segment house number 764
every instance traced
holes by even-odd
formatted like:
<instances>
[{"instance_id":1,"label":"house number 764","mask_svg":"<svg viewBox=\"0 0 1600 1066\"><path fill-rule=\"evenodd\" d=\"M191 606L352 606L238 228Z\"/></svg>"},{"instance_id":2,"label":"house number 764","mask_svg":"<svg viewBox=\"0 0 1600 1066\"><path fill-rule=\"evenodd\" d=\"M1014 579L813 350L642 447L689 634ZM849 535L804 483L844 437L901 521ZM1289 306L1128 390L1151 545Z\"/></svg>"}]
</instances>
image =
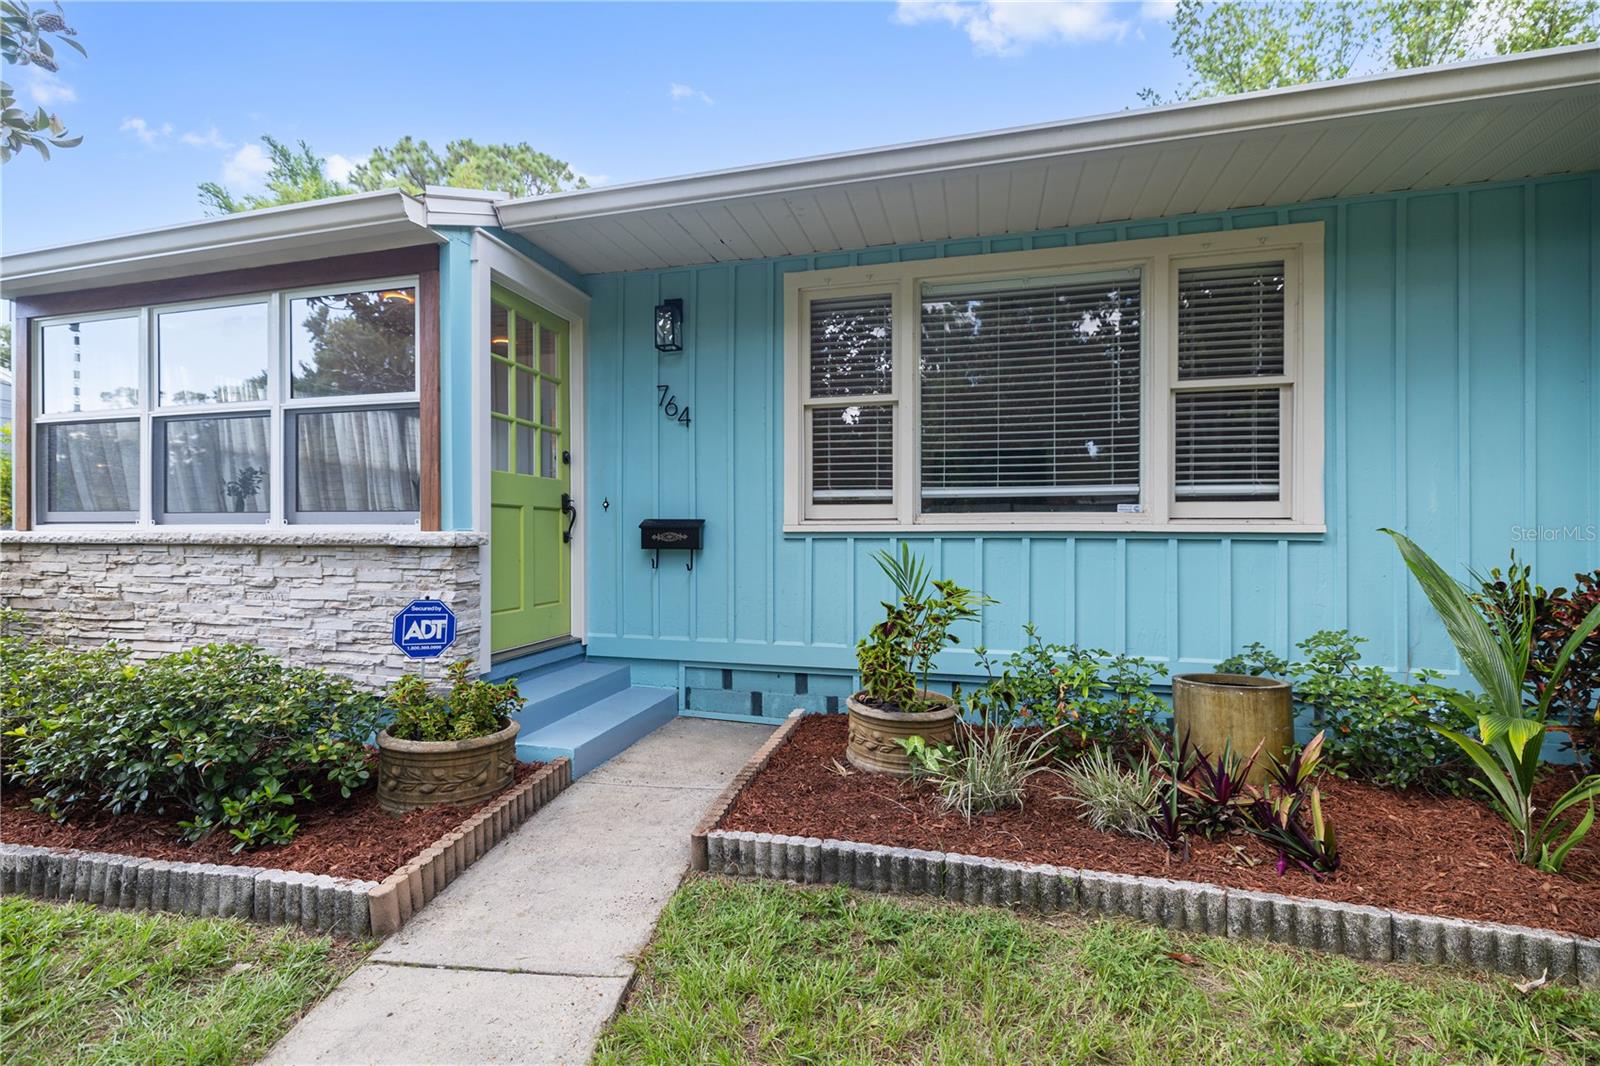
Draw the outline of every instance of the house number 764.
<instances>
[{"instance_id":1,"label":"house number 764","mask_svg":"<svg viewBox=\"0 0 1600 1066\"><path fill-rule=\"evenodd\" d=\"M680 406L675 395L669 394L669 386L662 384L658 384L658 406L662 411L665 418L687 427L691 425L690 409L688 405Z\"/></svg>"}]
</instances>

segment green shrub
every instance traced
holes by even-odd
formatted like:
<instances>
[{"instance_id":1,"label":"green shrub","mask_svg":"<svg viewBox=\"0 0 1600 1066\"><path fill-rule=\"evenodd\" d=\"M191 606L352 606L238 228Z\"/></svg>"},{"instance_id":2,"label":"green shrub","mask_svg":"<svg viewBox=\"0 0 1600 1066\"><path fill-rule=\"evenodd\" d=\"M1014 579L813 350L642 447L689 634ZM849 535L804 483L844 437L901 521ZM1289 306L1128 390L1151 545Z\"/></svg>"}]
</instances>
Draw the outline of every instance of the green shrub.
<instances>
[{"instance_id":1,"label":"green shrub","mask_svg":"<svg viewBox=\"0 0 1600 1066\"><path fill-rule=\"evenodd\" d=\"M1549 591L1532 581L1531 566L1519 564L1513 551L1506 572L1494 567L1487 578L1477 577L1478 590L1472 597L1486 617L1493 616L1512 632L1520 627L1525 612L1531 614L1533 636L1526 682L1539 694L1550 681L1560 654L1587 614L1600 604L1600 569L1575 574L1572 591L1559 587ZM1572 751L1577 762L1591 772L1600 771L1600 706L1595 705L1600 693L1600 632L1592 632L1575 646L1555 686L1550 706L1552 719L1556 720L1549 731L1564 734L1563 748Z\"/></svg>"},{"instance_id":2,"label":"green shrub","mask_svg":"<svg viewBox=\"0 0 1600 1066\"><path fill-rule=\"evenodd\" d=\"M1529 676L1538 636L1532 589L1525 584L1516 594L1522 601L1519 609L1510 613L1488 608L1449 575L1424 550L1396 531L1383 529L1394 539L1401 555L1440 618L1466 669L1483 690L1481 697L1458 693L1454 699L1464 714L1475 715L1474 736L1466 730L1440 728L1440 732L1470 757L1479 774L1471 779L1513 830L1517 859L1547 872L1560 873L1567 853L1585 837L1596 820L1595 800L1600 797L1600 774L1589 774L1541 811L1535 789L1540 773L1542 744L1550 725L1549 717L1565 673L1588 638L1600 629L1600 603L1596 603L1575 625L1541 684L1530 692ZM1571 811L1577 825L1563 817Z\"/></svg>"},{"instance_id":3,"label":"green shrub","mask_svg":"<svg viewBox=\"0 0 1600 1066\"><path fill-rule=\"evenodd\" d=\"M5 780L36 793L34 805L59 820L83 810L175 814L188 840L224 829L237 840L235 849L287 842L298 829L295 804L338 794L346 797L369 779L367 742L381 722L382 702L350 681L318 670L292 667L259 650L241 645L208 645L132 666L124 651L112 645L90 651L77 651L7 633L0 638L0 729L6 740Z\"/></svg>"},{"instance_id":4,"label":"green shrub","mask_svg":"<svg viewBox=\"0 0 1600 1066\"><path fill-rule=\"evenodd\" d=\"M1296 646L1307 658L1290 663L1256 642L1218 665L1218 672L1273 676L1292 682L1295 700L1312 711L1313 722L1330 734L1326 765L1337 775L1400 789L1415 787L1458 793L1463 786L1461 753L1434 729L1439 726L1459 731L1472 721L1453 701L1461 694L1435 683L1443 676L1431 670L1417 670L1415 682L1396 678L1377 665L1361 665L1359 646L1366 641L1343 631L1319 631Z\"/></svg>"},{"instance_id":5,"label":"green shrub","mask_svg":"<svg viewBox=\"0 0 1600 1066\"><path fill-rule=\"evenodd\" d=\"M524 703L514 682L496 684L471 676L472 660L459 660L446 669L451 686L448 696L435 694L421 676L407 675L393 681L383 701L395 713L387 731L397 739L417 741L447 741L464 740L490 735L506 727L509 715Z\"/></svg>"},{"instance_id":6,"label":"green shrub","mask_svg":"<svg viewBox=\"0 0 1600 1066\"><path fill-rule=\"evenodd\" d=\"M1166 676L1166 666L1134 656L1043 642L1032 622L1024 626L1026 644L1003 662L997 678L984 648L977 649L980 663L989 671L990 682L973 694L971 702L982 720L1002 725L1019 721L1051 728L1062 727L1068 737L1084 748L1096 743L1122 748L1140 744L1147 729L1158 726L1170 713L1168 705L1151 690L1158 679Z\"/></svg>"}]
</instances>

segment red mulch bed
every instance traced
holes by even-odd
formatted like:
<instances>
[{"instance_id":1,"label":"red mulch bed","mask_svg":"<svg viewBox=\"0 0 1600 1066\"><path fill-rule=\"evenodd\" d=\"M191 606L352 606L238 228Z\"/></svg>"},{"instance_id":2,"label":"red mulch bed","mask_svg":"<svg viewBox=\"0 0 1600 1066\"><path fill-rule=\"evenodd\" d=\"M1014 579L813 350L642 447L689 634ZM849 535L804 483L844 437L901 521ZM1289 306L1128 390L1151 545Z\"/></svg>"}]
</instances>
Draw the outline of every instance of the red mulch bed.
<instances>
[{"instance_id":1,"label":"red mulch bed","mask_svg":"<svg viewBox=\"0 0 1600 1066\"><path fill-rule=\"evenodd\" d=\"M182 840L176 817L151 814L90 815L61 824L30 808L28 796L20 789L8 788L0 799L0 842L114 853L157 859L271 868L365 880L381 880L495 799L491 797L471 806L441 806L392 815L379 808L375 787L367 787L347 799L295 810L301 826L290 844L233 853L233 838L222 832L190 844ZM519 784L543 764L518 762L514 773Z\"/></svg>"},{"instance_id":2,"label":"red mulch bed","mask_svg":"<svg viewBox=\"0 0 1600 1066\"><path fill-rule=\"evenodd\" d=\"M1134 875L1156 876L1452 917L1547 928L1592 937L1600 936L1600 828L1570 853L1563 875L1545 874L1514 862L1509 851L1509 830L1483 802L1397 791L1325 776L1321 783L1325 810L1338 831L1343 861L1336 876L1321 882L1292 869L1281 877L1275 870L1275 852L1242 833L1211 842L1195 836L1187 861L1156 843L1095 831L1081 821L1064 781L1052 774L1036 775L1029 784L1024 809L976 817L969 826L959 814L943 812L931 786L868 773L839 774L833 763L845 764L846 716L807 716L734 802L718 828L912 847ZM1570 783L1551 780L1544 787L1570 787Z\"/></svg>"}]
</instances>

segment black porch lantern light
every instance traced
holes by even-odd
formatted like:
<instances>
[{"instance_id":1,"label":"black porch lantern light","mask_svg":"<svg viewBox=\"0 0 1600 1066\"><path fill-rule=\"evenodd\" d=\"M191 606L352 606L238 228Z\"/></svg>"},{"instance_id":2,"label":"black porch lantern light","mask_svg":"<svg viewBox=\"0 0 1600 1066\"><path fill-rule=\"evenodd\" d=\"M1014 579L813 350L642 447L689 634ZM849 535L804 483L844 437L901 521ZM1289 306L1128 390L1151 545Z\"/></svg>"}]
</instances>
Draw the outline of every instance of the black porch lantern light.
<instances>
[{"instance_id":1,"label":"black porch lantern light","mask_svg":"<svg viewBox=\"0 0 1600 1066\"><path fill-rule=\"evenodd\" d=\"M682 299L672 297L655 306L655 347L660 352L681 352L683 348L683 330L684 304Z\"/></svg>"}]
</instances>

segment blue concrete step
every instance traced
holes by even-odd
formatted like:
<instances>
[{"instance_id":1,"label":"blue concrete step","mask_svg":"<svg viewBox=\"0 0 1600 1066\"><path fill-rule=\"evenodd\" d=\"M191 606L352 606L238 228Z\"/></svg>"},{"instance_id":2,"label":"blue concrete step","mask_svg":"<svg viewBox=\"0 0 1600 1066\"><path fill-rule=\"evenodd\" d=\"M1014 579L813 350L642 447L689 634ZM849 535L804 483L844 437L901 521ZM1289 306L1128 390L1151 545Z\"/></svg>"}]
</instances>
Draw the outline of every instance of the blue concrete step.
<instances>
[{"instance_id":1,"label":"blue concrete step","mask_svg":"<svg viewBox=\"0 0 1600 1066\"><path fill-rule=\"evenodd\" d=\"M484 677L491 682L498 682L514 676L525 675L552 669L569 660L584 657L586 648L579 640L573 640L560 645L495 663Z\"/></svg>"},{"instance_id":2,"label":"blue concrete step","mask_svg":"<svg viewBox=\"0 0 1600 1066\"><path fill-rule=\"evenodd\" d=\"M544 727L629 687L631 674L627 667L588 662L584 659L572 659L515 678L518 690L527 702L512 717L523 725L523 735Z\"/></svg>"},{"instance_id":3,"label":"blue concrete step","mask_svg":"<svg viewBox=\"0 0 1600 1066\"><path fill-rule=\"evenodd\" d=\"M535 730L525 731L519 736L516 746L518 758L527 761L547 761L564 755L571 759L573 778L581 776L622 751L636 741L677 716L677 691L672 689L633 686L609 695Z\"/></svg>"}]
</instances>

